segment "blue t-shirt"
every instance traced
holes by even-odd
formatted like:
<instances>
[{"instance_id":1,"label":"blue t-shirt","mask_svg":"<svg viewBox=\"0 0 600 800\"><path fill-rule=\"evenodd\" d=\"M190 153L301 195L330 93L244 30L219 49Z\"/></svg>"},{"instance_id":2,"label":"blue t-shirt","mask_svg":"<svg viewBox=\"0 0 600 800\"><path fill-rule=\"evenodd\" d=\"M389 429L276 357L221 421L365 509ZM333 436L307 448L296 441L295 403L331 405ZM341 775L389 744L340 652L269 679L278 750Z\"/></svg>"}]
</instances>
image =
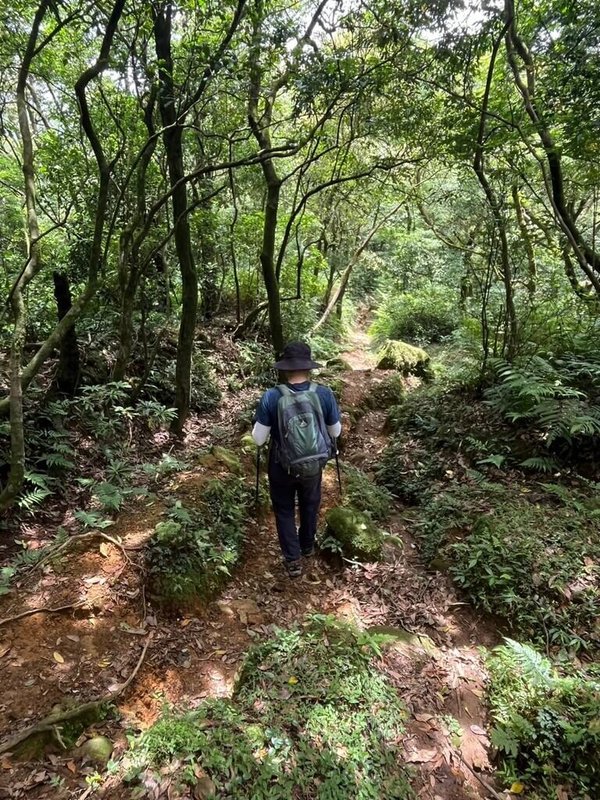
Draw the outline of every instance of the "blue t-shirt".
<instances>
[{"instance_id":1,"label":"blue t-shirt","mask_svg":"<svg viewBox=\"0 0 600 800\"><path fill-rule=\"evenodd\" d=\"M282 393L275 387L266 391L260 400L256 414L255 421L263 425L271 427L271 436L277 443L279 440L279 432L277 420L277 405ZM323 413L325 425L333 425L340 421L339 409L333 392L329 387L317 384L316 391ZM310 381L297 384L286 384L294 393L309 390Z\"/></svg>"}]
</instances>

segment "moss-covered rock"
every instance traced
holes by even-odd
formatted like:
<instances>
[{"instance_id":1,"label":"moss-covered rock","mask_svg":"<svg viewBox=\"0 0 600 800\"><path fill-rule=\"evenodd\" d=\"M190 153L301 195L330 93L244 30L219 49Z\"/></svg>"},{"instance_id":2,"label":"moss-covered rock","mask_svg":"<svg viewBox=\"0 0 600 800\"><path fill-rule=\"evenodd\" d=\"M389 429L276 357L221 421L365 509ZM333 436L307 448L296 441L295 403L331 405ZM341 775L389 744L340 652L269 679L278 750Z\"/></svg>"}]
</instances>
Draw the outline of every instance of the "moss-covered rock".
<instances>
[{"instance_id":1,"label":"moss-covered rock","mask_svg":"<svg viewBox=\"0 0 600 800\"><path fill-rule=\"evenodd\" d=\"M95 736L83 742L85 743L78 749L77 754L85 757L94 763L99 764L106 764L110 759L113 749L113 743L107 736Z\"/></svg>"},{"instance_id":2,"label":"moss-covered rock","mask_svg":"<svg viewBox=\"0 0 600 800\"><path fill-rule=\"evenodd\" d=\"M401 374L393 374L385 377L378 382L373 384L369 393L365 398L363 405L367 410L372 409L382 410L398 405L403 401L405 394L405 388Z\"/></svg>"},{"instance_id":3,"label":"moss-covered rock","mask_svg":"<svg viewBox=\"0 0 600 800\"><path fill-rule=\"evenodd\" d=\"M338 506L331 509L326 516L326 534L338 542L346 556L363 561L376 561L381 557L385 536L384 532L377 527L369 516L351 507Z\"/></svg>"},{"instance_id":4,"label":"moss-covered rock","mask_svg":"<svg viewBox=\"0 0 600 800\"><path fill-rule=\"evenodd\" d=\"M243 467L237 454L231 450L215 444L211 449L211 454L216 461L222 465L232 473L241 474L243 471Z\"/></svg>"},{"instance_id":5,"label":"moss-covered rock","mask_svg":"<svg viewBox=\"0 0 600 800\"><path fill-rule=\"evenodd\" d=\"M398 340L388 340L378 354L377 369L395 369L403 375L415 375L426 378L431 377L430 358L426 351L420 348Z\"/></svg>"},{"instance_id":6,"label":"moss-covered rock","mask_svg":"<svg viewBox=\"0 0 600 800\"><path fill-rule=\"evenodd\" d=\"M374 520L382 521L388 518L391 512L392 496L388 490L378 485L364 472L350 464L344 464L344 479L347 504L360 511L368 512Z\"/></svg>"},{"instance_id":7,"label":"moss-covered rock","mask_svg":"<svg viewBox=\"0 0 600 800\"><path fill-rule=\"evenodd\" d=\"M327 361L326 366L327 371L337 372L348 371L352 371L352 367L347 360L340 356L335 357Z\"/></svg>"},{"instance_id":8,"label":"moss-covered rock","mask_svg":"<svg viewBox=\"0 0 600 800\"><path fill-rule=\"evenodd\" d=\"M164 607L180 610L192 608L209 600L223 585L239 558L245 528L244 523L251 494L243 478L233 475L211 479L205 484L195 508L186 508L179 502L166 512L166 518L157 524L153 535L145 549L145 570L150 591Z\"/></svg>"}]
</instances>

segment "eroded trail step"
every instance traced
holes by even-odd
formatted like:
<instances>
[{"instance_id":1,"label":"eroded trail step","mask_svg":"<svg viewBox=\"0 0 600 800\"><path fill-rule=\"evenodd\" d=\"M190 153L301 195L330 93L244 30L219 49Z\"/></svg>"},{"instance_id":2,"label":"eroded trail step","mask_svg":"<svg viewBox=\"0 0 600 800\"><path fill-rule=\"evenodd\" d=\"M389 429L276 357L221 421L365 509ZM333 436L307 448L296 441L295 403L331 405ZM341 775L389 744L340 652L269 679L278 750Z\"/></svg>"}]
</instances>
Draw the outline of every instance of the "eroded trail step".
<instances>
[{"instance_id":1,"label":"eroded trail step","mask_svg":"<svg viewBox=\"0 0 600 800\"><path fill-rule=\"evenodd\" d=\"M491 781L483 697L485 676L477 646L495 644L495 635L459 600L447 578L424 568L399 505L385 527L404 542L403 552L391 551L385 561L340 570L317 558L299 581L289 582L282 569L272 514L248 520L244 561L217 600L201 610L171 620L155 613L146 600L134 551L124 551L114 546L77 551L54 569L24 581L19 597L2 602L2 617L30 608L83 602L83 607L59 615L38 614L3 627L2 663L5 690L0 708L0 723L5 734L51 710L55 704L85 700L96 691L126 678L136 662L148 631L154 638L136 680L119 704L122 721L99 723L95 729L106 733L115 744L115 758L126 748L124 728L143 729L156 719L164 702L195 708L209 697L229 697L248 648L271 635L275 626L293 627L309 612L330 613L355 623L359 628L387 632L396 640L385 652L380 665L405 702L410 714L400 746L400 759L415 766L414 788L419 797L434 800L493 796L484 786ZM349 428L344 459L370 472L387 442L386 413L381 409L364 409L364 400L383 376L374 369L367 335L356 333L352 349L343 356L354 369L343 374L342 405ZM111 534L121 537L124 545L139 548L149 538L164 509L159 501L141 510L122 514ZM17 769L7 761L15 798L27 787L29 797L47 796L49 772L36 784L29 766ZM180 474L172 484L175 495L192 503L201 473ZM70 785L84 785L85 764L65 767L67 756L54 769ZM325 474L323 513L340 502L333 468ZM131 796L113 781L104 788L110 797Z\"/></svg>"}]
</instances>

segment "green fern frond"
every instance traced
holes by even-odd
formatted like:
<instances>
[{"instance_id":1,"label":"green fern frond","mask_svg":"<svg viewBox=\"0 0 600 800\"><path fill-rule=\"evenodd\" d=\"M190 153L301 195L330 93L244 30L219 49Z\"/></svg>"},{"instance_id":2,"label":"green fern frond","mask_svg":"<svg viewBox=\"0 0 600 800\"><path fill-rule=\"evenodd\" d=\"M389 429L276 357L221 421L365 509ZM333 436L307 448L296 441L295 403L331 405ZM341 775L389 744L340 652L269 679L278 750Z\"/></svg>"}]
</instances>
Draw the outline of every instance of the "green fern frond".
<instances>
[{"instance_id":1,"label":"green fern frond","mask_svg":"<svg viewBox=\"0 0 600 800\"><path fill-rule=\"evenodd\" d=\"M550 661L530 646L509 638L505 637L505 650L513 656L516 663L526 679L536 686L545 687L549 689L553 687L555 679Z\"/></svg>"}]
</instances>

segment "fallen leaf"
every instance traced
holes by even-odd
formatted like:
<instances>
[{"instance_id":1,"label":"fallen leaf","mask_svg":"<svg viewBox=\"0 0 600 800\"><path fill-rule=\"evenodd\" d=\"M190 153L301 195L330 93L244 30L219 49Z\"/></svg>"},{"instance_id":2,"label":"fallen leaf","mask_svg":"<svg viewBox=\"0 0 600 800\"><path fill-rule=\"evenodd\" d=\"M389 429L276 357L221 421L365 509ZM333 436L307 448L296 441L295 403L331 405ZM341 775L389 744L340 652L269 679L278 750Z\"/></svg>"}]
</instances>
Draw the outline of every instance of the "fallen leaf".
<instances>
[{"instance_id":1,"label":"fallen leaf","mask_svg":"<svg viewBox=\"0 0 600 800\"><path fill-rule=\"evenodd\" d=\"M487 736L487 732L484 729L477 725L472 725L471 724L470 729L474 734L478 735Z\"/></svg>"},{"instance_id":2,"label":"fallen leaf","mask_svg":"<svg viewBox=\"0 0 600 800\"><path fill-rule=\"evenodd\" d=\"M137 635L144 635L147 633L147 629L145 627L139 628L135 628L131 626L125 622L121 622L119 626L121 630L127 633Z\"/></svg>"},{"instance_id":3,"label":"fallen leaf","mask_svg":"<svg viewBox=\"0 0 600 800\"><path fill-rule=\"evenodd\" d=\"M107 542L102 542L99 547L100 554L104 557L108 557L109 553L109 546Z\"/></svg>"},{"instance_id":4,"label":"fallen leaf","mask_svg":"<svg viewBox=\"0 0 600 800\"><path fill-rule=\"evenodd\" d=\"M413 763L419 763L432 761L437 755L437 750L433 749L426 749L422 748L410 753L406 757L406 761Z\"/></svg>"},{"instance_id":5,"label":"fallen leaf","mask_svg":"<svg viewBox=\"0 0 600 800\"><path fill-rule=\"evenodd\" d=\"M521 782L517 781L512 784L510 788L510 792L514 794L519 794L523 793L525 787L524 786Z\"/></svg>"},{"instance_id":6,"label":"fallen leaf","mask_svg":"<svg viewBox=\"0 0 600 800\"><path fill-rule=\"evenodd\" d=\"M63 656L57 651L53 652L53 657L55 661L61 664L64 664L65 660Z\"/></svg>"},{"instance_id":7,"label":"fallen leaf","mask_svg":"<svg viewBox=\"0 0 600 800\"><path fill-rule=\"evenodd\" d=\"M418 713L414 714L415 719L420 722L427 722L433 719L433 715L425 713Z\"/></svg>"},{"instance_id":8,"label":"fallen leaf","mask_svg":"<svg viewBox=\"0 0 600 800\"><path fill-rule=\"evenodd\" d=\"M292 685L296 685L298 682L298 678L294 676L291 676L288 680L288 684Z\"/></svg>"},{"instance_id":9,"label":"fallen leaf","mask_svg":"<svg viewBox=\"0 0 600 800\"><path fill-rule=\"evenodd\" d=\"M71 760L66 763L66 765L70 772L74 774L77 772L77 767L74 761Z\"/></svg>"},{"instance_id":10,"label":"fallen leaf","mask_svg":"<svg viewBox=\"0 0 600 800\"><path fill-rule=\"evenodd\" d=\"M0 658L1 658L8 654L11 650L12 646L11 644L6 644L8 645L0 646Z\"/></svg>"}]
</instances>

